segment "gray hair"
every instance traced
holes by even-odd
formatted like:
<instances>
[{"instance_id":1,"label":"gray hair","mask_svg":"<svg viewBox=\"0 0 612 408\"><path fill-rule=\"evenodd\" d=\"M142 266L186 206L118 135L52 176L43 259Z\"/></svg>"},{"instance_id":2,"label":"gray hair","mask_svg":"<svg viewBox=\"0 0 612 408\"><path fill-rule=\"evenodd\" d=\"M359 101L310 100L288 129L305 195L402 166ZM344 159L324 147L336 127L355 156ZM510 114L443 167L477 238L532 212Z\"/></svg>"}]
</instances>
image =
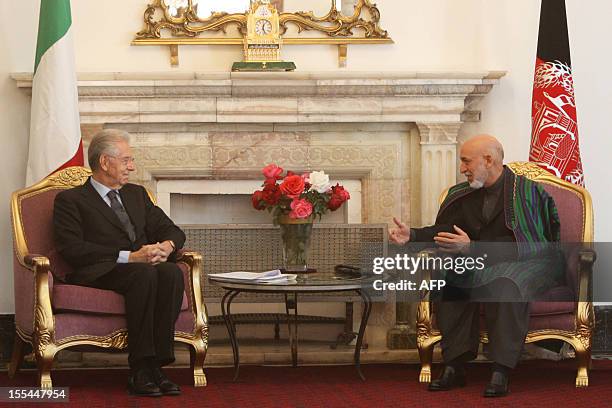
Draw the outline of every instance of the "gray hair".
<instances>
[{"instance_id":1,"label":"gray hair","mask_svg":"<svg viewBox=\"0 0 612 408\"><path fill-rule=\"evenodd\" d=\"M502 165L503 164L504 154L503 145L502 147L501 143L497 142L488 147L488 152L491 156L494 162L494 163Z\"/></svg>"},{"instance_id":2,"label":"gray hair","mask_svg":"<svg viewBox=\"0 0 612 408\"><path fill-rule=\"evenodd\" d=\"M129 133L125 131L117 129L104 129L96 134L93 138L88 149L88 159L89 165L92 171L98 170L100 165L100 158L102 155L115 156L119 154L116 143L121 142L129 143L130 137Z\"/></svg>"}]
</instances>

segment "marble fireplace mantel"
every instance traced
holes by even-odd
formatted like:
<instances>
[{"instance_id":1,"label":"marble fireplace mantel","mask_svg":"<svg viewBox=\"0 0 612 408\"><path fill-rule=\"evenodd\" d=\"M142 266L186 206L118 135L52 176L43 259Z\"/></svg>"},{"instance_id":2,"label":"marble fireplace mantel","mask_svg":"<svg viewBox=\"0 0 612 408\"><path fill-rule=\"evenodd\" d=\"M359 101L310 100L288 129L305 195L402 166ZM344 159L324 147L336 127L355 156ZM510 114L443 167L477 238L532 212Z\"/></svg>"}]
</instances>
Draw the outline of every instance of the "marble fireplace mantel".
<instances>
[{"instance_id":1,"label":"marble fireplace mantel","mask_svg":"<svg viewBox=\"0 0 612 408\"><path fill-rule=\"evenodd\" d=\"M78 78L80 114L85 145L92 133L103 127L122 127L137 135L137 145L146 145L145 138L155 139L160 132L173 133L166 144L176 140L176 134L195 134L192 141L182 138L185 145L201 143L203 126L224 126L224 130L233 129L273 132L290 129L296 131L296 140L301 141L299 131L313 125L346 129L349 124L363 124L364 129L405 124L414 126L418 150L412 161L418 164L419 177L412 180L411 192L417 192L420 211L412 216L423 224L433 221L436 211L437 197L442 190L456 181L456 162L457 134L462 123L480 120L480 112L473 109L475 102L487 94L505 73L501 72L304 72L282 73L211 73L177 72L162 73L127 72L123 73L79 73ZM163 177L185 178L211 175L206 166L185 164L183 168L153 164L145 166L145 172L138 175L142 181ZM16 73L11 75L18 87L31 93L32 73ZM391 206L387 211L364 219L369 222L389 222L388 216L396 209ZM346 170L336 169L337 173L347 172L356 178L363 177L364 167L354 164ZM214 169L216 153L213 146L203 154ZM388 175L385 170L380 172L378 178L401 179L400 174ZM386 157L396 160L403 150L398 149ZM408 194L403 192L400 199L406 199ZM247 177L255 176L246 171ZM225 173L233 177L237 173Z\"/></svg>"},{"instance_id":2,"label":"marble fireplace mantel","mask_svg":"<svg viewBox=\"0 0 612 408\"><path fill-rule=\"evenodd\" d=\"M311 123L316 122L350 122L363 121L382 122L447 123L479 120L479 113L470 109L475 99L485 96L505 73L497 71L468 73L418 72L243 73L82 73L78 75L79 94L81 101L81 119L84 124L97 123L192 122L240 122L257 123L270 122L272 115L275 122ZM19 88L31 88L32 78L31 73L16 73L11 75ZM165 105L154 102L167 101Z\"/></svg>"}]
</instances>

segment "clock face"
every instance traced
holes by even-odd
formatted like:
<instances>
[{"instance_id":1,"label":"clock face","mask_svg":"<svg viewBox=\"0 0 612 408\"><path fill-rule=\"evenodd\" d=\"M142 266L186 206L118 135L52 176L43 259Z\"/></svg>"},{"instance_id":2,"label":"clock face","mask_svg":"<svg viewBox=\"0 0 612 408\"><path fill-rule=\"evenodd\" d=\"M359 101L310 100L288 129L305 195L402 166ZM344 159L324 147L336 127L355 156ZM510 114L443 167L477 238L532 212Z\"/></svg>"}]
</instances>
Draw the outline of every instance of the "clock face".
<instances>
[{"instance_id":1,"label":"clock face","mask_svg":"<svg viewBox=\"0 0 612 408\"><path fill-rule=\"evenodd\" d=\"M255 30L256 34L261 35L266 35L271 33L272 29L272 25L270 21L261 19L256 22L255 26Z\"/></svg>"}]
</instances>

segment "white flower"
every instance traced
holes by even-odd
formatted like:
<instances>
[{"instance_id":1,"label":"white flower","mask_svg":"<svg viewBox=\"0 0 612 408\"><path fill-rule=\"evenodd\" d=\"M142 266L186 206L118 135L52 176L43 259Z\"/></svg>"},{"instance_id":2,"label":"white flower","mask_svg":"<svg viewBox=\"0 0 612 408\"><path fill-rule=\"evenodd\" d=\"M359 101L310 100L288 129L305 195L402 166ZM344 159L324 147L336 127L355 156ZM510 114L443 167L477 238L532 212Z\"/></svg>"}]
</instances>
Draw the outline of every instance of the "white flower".
<instances>
[{"instance_id":1,"label":"white flower","mask_svg":"<svg viewBox=\"0 0 612 408\"><path fill-rule=\"evenodd\" d=\"M313 189L320 193L325 193L331 188L331 184L329 182L329 176L322 171L312 171L309 177L309 181Z\"/></svg>"}]
</instances>

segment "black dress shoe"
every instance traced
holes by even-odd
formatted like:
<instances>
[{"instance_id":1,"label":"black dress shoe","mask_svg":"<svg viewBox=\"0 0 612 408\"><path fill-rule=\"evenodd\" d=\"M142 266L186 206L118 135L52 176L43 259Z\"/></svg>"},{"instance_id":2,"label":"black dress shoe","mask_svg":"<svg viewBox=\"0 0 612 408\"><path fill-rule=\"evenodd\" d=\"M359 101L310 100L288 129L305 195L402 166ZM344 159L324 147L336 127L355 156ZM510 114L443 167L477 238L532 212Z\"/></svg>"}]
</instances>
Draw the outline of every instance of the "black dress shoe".
<instances>
[{"instance_id":1,"label":"black dress shoe","mask_svg":"<svg viewBox=\"0 0 612 408\"><path fill-rule=\"evenodd\" d=\"M130 394L139 396L158 397L163 395L160 389L153 379L149 370L147 369L139 369L136 373L130 376L128 384L128 387Z\"/></svg>"},{"instance_id":2,"label":"black dress shoe","mask_svg":"<svg viewBox=\"0 0 612 408\"><path fill-rule=\"evenodd\" d=\"M504 373L498 371L494 371L492 375L491 380L487 385L483 393L483 397L502 397L508 395L508 375Z\"/></svg>"},{"instance_id":3,"label":"black dress shoe","mask_svg":"<svg viewBox=\"0 0 612 408\"><path fill-rule=\"evenodd\" d=\"M163 394L164 395L176 396L181 394L180 387L176 384L170 381L161 370L160 368L153 368L152 371L153 378L155 382Z\"/></svg>"},{"instance_id":4,"label":"black dress shoe","mask_svg":"<svg viewBox=\"0 0 612 408\"><path fill-rule=\"evenodd\" d=\"M444 367L444 368L439 378L431 382L428 387L428 391L447 391L453 388L458 387L463 387L466 385L465 372L463 368L457 368L448 365Z\"/></svg>"}]
</instances>

